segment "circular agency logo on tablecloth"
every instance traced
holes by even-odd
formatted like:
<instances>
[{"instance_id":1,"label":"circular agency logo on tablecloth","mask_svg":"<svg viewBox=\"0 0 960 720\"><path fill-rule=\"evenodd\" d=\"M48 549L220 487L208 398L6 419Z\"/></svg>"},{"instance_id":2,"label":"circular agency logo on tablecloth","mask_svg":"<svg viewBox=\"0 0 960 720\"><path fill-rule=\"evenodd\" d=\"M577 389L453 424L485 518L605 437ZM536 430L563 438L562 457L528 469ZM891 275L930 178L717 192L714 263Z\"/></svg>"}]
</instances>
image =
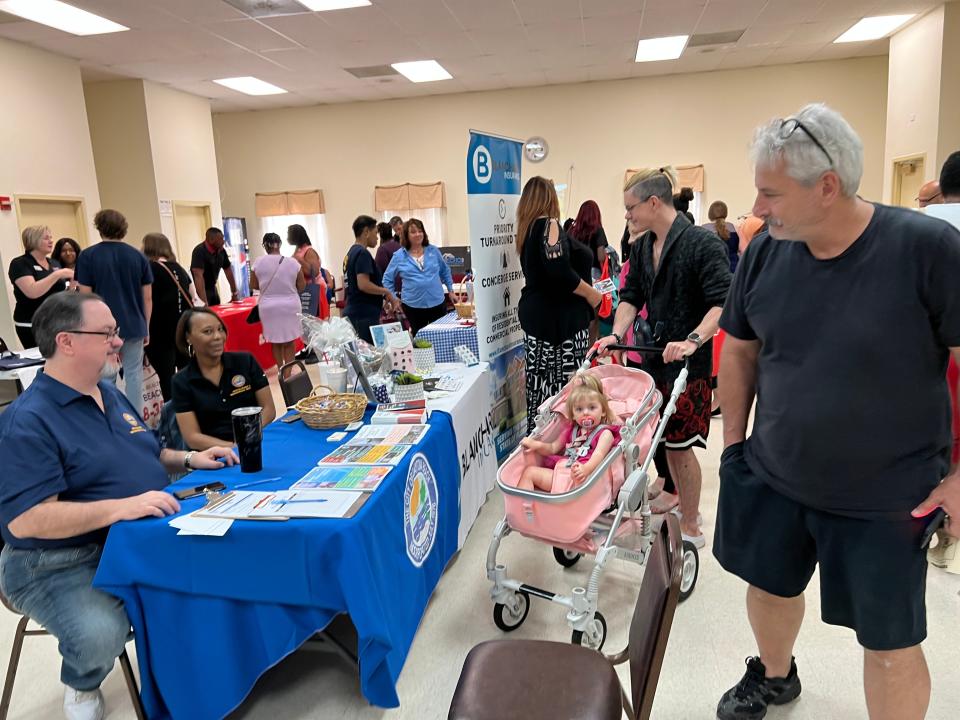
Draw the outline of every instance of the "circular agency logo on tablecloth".
<instances>
[{"instance_id":1,"label":"circular agency logo on tablecloth","mask_svg":"<svg viewBox=\"0 0 960 720\"><path fill-rule=\"evenodd\" d=\"M438 526L438 513L439 509L437 485L435 476L426 457L421 453L417 453L411 460L406 481L404 496L404 531L407 555L414 567L420 567L428 556L435 542Z\"/></svg>"}]
</instances>

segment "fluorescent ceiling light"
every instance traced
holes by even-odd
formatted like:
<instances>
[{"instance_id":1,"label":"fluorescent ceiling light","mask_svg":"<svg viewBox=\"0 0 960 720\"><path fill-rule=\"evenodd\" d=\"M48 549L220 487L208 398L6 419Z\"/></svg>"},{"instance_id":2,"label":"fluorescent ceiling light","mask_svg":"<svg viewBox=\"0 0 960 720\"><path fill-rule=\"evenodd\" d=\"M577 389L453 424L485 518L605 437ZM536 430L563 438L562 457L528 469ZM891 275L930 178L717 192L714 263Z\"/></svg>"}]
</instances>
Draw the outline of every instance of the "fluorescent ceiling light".
<instances>
[{"instance_id":1,"label":"fluorescent ceiling light","mask_svg":"<svg viewBox=\"0 0 960 720\"><path fill-rule=\"evenodd\" d=\"M3 0L0 4L1 11L75 35L82 36L111 33L129 30L129 28L94 14L57 0Z\"/></svg>"},{"instance_id":2,"label":"fluorescent ceiling light","mask_svg":"<svg viewBox=\"0 0 960 720\"><path fill-rule=\"evenodd\" d=\"M901 15L894 15L867 17L860 20L834 41L835 43L858 42L879 39L884 37L910 20L916 14L903 14Z\"/></svg>"},{"instance_id":3,"label":"fluorescent ceiling light","mask_svg":"<svg viewBox=\"0 0 960 720\"><path fill-rule=\"evenodd\" d=\"M296 1L313 11L326 11L351 8L367 6L371 5L370 0L298 0Z\"/></svg>"},{"instance_id":4,"label":"fluorescent ceiling light","mask_svg":"<svg viewBox=\"0 0 960 720\"><path fill-rule=\"evenodd\" d=\"M440 80L451 79L452 77L441 65L434 60L419 61L396 63L392 64L391 67L415 83L436 81Z\"/></svg>"},{"instance_id":5,"label":"fluorescent ceiling light","mask_svg":"<svg viewBox=\"0 0 960 720\"><path fill-rule=\"evenodd\" d=\"M218 84L231 89L245 94L257 96L283 94L289 91L251 76L230 78L218 79L212 81Z\"/></svg>"},{"instance_id":6,"label":"fluorescent ceiling light","mask_svg":"<svg viewBox=\"0 0 960 720\"><path fill-rule=\"evenodd\" d=\"M689 39L688 35L643 39L638 42L635 62L644 62L676 59L680 57Z\"/></svg>"}]
</instances>

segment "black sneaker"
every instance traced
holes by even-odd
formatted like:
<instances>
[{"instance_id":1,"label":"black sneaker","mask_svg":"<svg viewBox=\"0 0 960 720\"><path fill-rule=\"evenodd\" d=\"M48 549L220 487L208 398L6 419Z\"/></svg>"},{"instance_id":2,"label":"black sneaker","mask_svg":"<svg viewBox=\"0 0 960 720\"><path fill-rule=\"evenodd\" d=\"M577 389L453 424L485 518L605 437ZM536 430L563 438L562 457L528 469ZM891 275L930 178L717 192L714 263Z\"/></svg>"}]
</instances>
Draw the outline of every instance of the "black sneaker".
<instances>
[{"instance_id":1,"label":"black sneaker","mask_svg":"<svg viewBox=\"0 0 960 720\"><path fill-rule=\"evenodd\" d=\"M791 668L786 678L765 678L766 669L759 657L748 657L746 661L747 669L743 677L738 684L723 695L718 705L716 717L720 720L759 720L765 717L768 704L780 705L788 703L798 697L801 691L801 684L799 680L795 660L791 658Z\"/></svg>"}]
</instances>

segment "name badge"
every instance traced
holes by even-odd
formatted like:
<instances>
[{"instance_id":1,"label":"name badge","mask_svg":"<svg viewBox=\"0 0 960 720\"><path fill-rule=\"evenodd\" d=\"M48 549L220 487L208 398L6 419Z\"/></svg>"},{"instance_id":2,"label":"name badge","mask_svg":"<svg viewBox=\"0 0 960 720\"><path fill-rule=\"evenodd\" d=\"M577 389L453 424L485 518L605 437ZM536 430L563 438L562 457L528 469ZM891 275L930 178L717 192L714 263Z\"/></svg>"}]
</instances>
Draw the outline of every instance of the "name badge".
<instances>
[{"instance_id":1,"label":"name badge","mask_svg":"<svg viewBox=\"0 0 960 720\"><path fill-rule=\"evenodd\" d=\"M594 288L601 293L606 295L612 294L616 288L615 284L612 279L607 278L607 279L600 280L594 283Z\"/></svg>"}]
</instances>

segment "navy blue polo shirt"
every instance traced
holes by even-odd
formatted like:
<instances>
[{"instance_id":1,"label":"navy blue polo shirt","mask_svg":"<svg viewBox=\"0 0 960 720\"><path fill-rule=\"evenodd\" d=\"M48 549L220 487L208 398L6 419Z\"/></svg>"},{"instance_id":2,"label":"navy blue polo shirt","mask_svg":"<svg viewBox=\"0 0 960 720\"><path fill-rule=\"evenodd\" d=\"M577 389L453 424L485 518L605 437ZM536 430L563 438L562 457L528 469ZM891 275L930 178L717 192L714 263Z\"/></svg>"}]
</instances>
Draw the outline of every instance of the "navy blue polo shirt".
<instances>
[{"instance_id":1,"label":"navy blue polo shirt","mask_svg":"<svg viewBox=\"0 0 960 720\"><path fill-rule=\"evenodd\" d=\"M108 527L70 538L50 540L14 537L8 530L8 523L52 495L63 501L84 502L131 497L152 490L162 490L168 483L167 473L159 461L160 446L156 434L145 426L130 403L111 382L99 382L104 407L103 412L91 396L82 394L45 374L40 374L26 391L0 415L0 467L3 471L0 486L0 531L6 544L21 549L66 547L105 542Z\"/></svg>"},{"instance_id":2,"label":"navy blue polo shirt","mask_svg":"<svg viewBox=\"0 0 960 720\"><path fill-rule=\"evenodd\" d=\"M223 368L219 387L204 377L195 358L182 370L174 376L171 383L173 408L176 413L195 412L200 432L207 435L229 441L234 437L231 414L235 408L260 406L255 393L269 384L264 372L253 355L245 352L223 352L221 360Z\"/></svg>"}]
</instances>

